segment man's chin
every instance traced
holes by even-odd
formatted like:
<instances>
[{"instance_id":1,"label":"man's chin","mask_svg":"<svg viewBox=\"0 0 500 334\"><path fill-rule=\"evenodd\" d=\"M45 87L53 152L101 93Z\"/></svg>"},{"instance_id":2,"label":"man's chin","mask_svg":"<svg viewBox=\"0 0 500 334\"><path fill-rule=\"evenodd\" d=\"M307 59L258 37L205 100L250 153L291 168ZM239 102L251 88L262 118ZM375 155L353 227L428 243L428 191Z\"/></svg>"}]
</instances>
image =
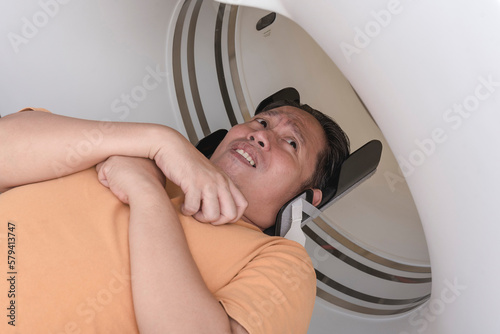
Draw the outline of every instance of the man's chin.
<instances>
[{"instance_id":1,"label":"man's chin","mask_svg":"<svg viewBox=\"0 0 500 334\"><path fill-rule=\"evenodd\" d=\"M232 162L226 163L217 163L213 163L218 167L230 178L233 183L239 187L244 183L244 180L248 180L249 178L248 174L248 170L245 170L244 166L240 166L242 165L237 163Z\"/></svg>"}]
</instances>

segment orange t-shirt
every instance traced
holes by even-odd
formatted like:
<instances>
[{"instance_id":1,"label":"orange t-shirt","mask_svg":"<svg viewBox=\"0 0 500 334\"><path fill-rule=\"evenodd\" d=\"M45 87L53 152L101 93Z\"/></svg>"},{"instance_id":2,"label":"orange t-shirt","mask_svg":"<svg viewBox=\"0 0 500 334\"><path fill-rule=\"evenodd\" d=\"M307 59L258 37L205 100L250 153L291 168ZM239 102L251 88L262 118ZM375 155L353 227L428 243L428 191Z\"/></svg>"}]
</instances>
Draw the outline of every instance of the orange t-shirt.
<instances>
[{"instance_id":1,"label":"orange t-shirt","mask_svg":"<svg viewBox=\"0 0 500 334\"><path fill-rule=\"evenodd\" d=\"M128 238L129 207L120 202L110 191L98 182L95 169L92 168L63 178L17 187L0 195L0 260L0 304L3 314L0 326L0 333L119 333L138 333L132 301ZM306 333L314 305L316 284L314 272L309 256L303 247L296 243L282 238L267 236L255 227L244 222L219 226L200 223L179 213L179 217L185 232L191 252L208 288L224 307L227 313L251 333ZM174 204L178 211L181 199L173 199Z\"/></svg>"}]
</instances>

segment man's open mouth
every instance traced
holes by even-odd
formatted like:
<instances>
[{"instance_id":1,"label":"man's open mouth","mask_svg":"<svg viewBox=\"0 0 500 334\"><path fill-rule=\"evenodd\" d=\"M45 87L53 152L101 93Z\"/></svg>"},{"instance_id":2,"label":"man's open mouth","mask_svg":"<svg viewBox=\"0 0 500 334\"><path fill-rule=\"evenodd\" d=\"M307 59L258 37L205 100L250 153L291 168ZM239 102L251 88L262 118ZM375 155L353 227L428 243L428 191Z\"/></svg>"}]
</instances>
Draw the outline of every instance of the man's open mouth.
<instances>
[{"instance_id":1,"label":"man's open mouth","mask_svg":"<svg viewBox=\"0 0 500 334\"><path fill-rule=\"evenodd\" d=\"M236 152L240 154L242 156L249 162L251 166L255 168L255 163L251 156L248 153L241 149L236 149Z\"/></svg>"}]
</instances>

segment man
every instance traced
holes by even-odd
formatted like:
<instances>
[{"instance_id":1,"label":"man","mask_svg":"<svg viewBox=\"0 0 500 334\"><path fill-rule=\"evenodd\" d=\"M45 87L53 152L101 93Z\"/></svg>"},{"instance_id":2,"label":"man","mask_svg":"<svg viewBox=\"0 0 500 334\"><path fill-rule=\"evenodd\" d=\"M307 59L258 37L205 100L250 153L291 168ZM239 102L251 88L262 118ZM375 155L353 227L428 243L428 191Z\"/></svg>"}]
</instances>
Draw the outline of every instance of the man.
<instances>
[{"instance_id":1,"label":"man","mask_svg":"<svg viewBox=\"0 0 500 334\"><path fill-rule=\"evenodd\" d=\"M18 229L19 240L31 240L35 245L44 233L53 235L64 229L70 230L69 236L55 238L62 246L67 238L75 238L60 252L53 252L43 258L62 277L75 275L50 263L51 257L60 256L60 262L71 256L83 262L92 257L88 265L74 264L76 275L83 279L81 291L77 291L65 280L53 281L66 295L53 298L74 311L53 321L59 324L48 331L85 332L90 330L125 331L117 323L116 305L130 304L117 282L127 281L117 275L100 277L106 265L130 262L133 307L138 329L143 333L286 333L306 331L314 301L315 282L314 271L304 249L292 242L278 238L271 238L257 232L271 226L280 207L304 189L313 188L315 205L321 201L320 178L315 177L318 163L325 169L327 152L338 152L337 166L348 151L346 137L337 126L328 136L316 117L295 105L285 105L260 113L249 122L233 127L208 161L176 131L159 125L121 123L101 124L93 121L77 120L38 111L27 111L0 119L0 164L3 170L0 176L0 191L26 184L33 184L6 192L0 199L0 223ZM50 237L30 252L17 245L20 262L38 262L31 254L55 243ZM185 199L170 200L165 191L163 175L182 189ZM131 256L112 253L115 248L123 250L123 223L107 224L108 220L129 222L128 238ZM96 172L88 169L97 164L97 177L120 201L129 205L130 209L113 201L106 190L94 181ZM36 217L45 229L40 231L29 214L20 213L24 204L36 209ZM73 209L59 208L59 217L44 218L43 211L52 211L62 203ZM30 276L33 295L38 284L50 289L50 283ZM87 282L90 278L103 282L90 297L84 295L94 288ZM34 265L18 269L19 278L28 276ZM28 296L18 302L19 309L31 307ZM108 241L106 236L115 233L121 235L117 240ZM327 143L335 141L341 149L329 149ZM102 268L89 275L84 271L98 266ZM135 323L123 328L136 333ZM15 273L11 287L17 288ZM110 224L112 232L102 232ZM147 160L153 160L163 173ZM42 319L32 320L33 327ZM17 292L22 297L21 282ZM103 240L96 244L94 236ZM130 322L130 314L122 323ZM195 223L191 216L204 223ZM15 297L8 302L15 306Z\"/></svg>"}]
</instances>

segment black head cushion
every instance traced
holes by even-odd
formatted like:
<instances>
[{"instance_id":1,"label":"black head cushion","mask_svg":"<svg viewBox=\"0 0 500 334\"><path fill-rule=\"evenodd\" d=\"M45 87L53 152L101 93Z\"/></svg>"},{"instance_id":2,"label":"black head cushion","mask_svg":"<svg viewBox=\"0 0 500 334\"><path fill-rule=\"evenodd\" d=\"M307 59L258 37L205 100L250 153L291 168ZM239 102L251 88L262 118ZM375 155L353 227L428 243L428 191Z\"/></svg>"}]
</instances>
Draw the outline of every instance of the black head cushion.
<instances>
[{"instance_id":1,"label":"black head cushion","mask_svg":"<svg viewBox=\"0 0 500 334\"><path fill-rule=\"evenodd\" d=\"M209 159L212 155L216 149L217 147L224 138L228 131L228 130L223 129L219 129L202 139L196 144L196 148Z\"/></svg>"},{"instance_id":2,"label":"black head cushion","mask_svg":"<svg viewBox=\"0 0 500 334\"><path fill-rule=\"evenodd\" d=\"M376 170L380 160L382 151L382 145L380 141L376 140L372 140L354 152L350 154L340 167L338 171L330 180L326 188L322 189L323 195L322 201L317 208L321 208L332 201L332 200L341 195Z\"/></svg>"},{"instance_id":3,"label":"black head cushion","mask_svg":"<svg viewBox=\"0 0 500 334\"><path fill-rule=\"evenodd\" d=\"M265 107L273 103L280 101L293 101L299 104L300 104L300 96L298 92L295 88L289 87L287 87L273 94L260 102L255 111L255 115L261 112Z\"/></svg>"}]
</instances>

